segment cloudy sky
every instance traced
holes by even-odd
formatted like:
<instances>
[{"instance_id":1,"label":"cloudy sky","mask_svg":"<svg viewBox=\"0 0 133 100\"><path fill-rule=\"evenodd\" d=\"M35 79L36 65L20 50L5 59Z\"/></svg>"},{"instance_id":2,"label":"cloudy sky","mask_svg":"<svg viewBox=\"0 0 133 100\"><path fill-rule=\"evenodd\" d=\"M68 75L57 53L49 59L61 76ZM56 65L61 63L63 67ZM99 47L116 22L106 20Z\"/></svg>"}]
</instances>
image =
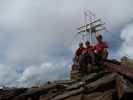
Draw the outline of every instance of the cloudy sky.
<instances>
[{"instance_id":1,"label":"cloudy sky","mask_svg":"<svg viewBox=\"0 0 133 100\"><path fill-rule=\"evenodd\" d=\"M69 75L70 65L72 62L73 53L75 49L75 45L81 40L74 37L77 32L76 28L82 24L84 20L83 12L88 9L95 13L99 17L106 22L106 27L110 31L104 34L104 38L108 43L110 47L109 52L110 50L110 57L116 58L120 58L121 56L126 55L133 58L133 24L133 0L0 0L0 85L17 86L29 86L37 84L42 84L49 80L64 79L68 79Z\"/></svg>"}]
</instances>

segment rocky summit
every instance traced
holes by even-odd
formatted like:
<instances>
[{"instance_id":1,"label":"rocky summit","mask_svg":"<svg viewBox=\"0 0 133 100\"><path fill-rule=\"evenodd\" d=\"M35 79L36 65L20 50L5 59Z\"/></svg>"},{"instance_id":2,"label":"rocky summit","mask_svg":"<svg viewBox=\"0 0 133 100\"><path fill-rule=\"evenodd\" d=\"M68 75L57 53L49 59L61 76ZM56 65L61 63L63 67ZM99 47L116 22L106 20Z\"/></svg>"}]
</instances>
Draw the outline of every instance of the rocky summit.
<instances>
[{"instance_id":1,"label":"rocky summit","mask_svg":"<svg viewBox=\"0 0 133 100\"><path fill-rule=\"evenodd\" d=\"M48 83L42 86L37 86L29 88L2 88L0 91L0 100L132 100L133 96L133 68L132 60L129 60L129 59L125 57L119 62L115 60L108 60L102 64L102 66L91 65L87 65L87 67L92 68L92 69L88 75L82 76L80 74L77 70L73 69L72 68L71 75L71 79L69 80L62 80L47 82Z\"/></svg>"}]
</instances>

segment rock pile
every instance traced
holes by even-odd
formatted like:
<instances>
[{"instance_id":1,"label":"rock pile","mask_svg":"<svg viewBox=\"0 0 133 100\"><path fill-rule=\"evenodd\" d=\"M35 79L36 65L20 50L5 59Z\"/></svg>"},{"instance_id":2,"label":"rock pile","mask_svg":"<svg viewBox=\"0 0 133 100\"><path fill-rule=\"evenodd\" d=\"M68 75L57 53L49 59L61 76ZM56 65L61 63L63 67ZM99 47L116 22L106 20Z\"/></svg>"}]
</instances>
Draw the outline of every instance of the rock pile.
<instances>
[{"instance_id":1,"label":"rock pile","mask_svg":"<svg viewBox=\"0 0 133 100\"><path fill-rule=\"evenodd\" d=\"M124 74L117 71L107 70L101 70L97 72L94 71L89 74L81 78L79 74L78 77L76 75L80 73L76 72L71 75L75 75L75 77L73 76L71 80L62 80L50 82L42 86L35 87L29 88L23 88L1 89L0 92L0 100L133 100L130 98L133 98L133 88L132 79L127 77L127 75L124 75ZM108 65L110 65L109 62Z\"/></svg>"}]
</instances>

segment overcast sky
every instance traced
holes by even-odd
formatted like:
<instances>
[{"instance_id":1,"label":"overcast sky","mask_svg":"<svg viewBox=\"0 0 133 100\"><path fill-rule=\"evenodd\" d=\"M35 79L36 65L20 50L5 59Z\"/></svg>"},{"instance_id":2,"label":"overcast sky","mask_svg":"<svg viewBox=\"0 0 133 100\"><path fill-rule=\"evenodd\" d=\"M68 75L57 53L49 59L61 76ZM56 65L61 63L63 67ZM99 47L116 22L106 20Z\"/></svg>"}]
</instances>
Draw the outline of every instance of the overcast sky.
<instances>
[{"instance_id":1,"label":"overcast sky","mask_svg":"<svg viewBox=\"0 0 133 100\"><path fill-rule=\"evenodd\" d=\"M69 76L70 65L72 60L74 50L76 49L74 45L78 44L80 40L73 38L77 32L76 28L83 24L84 20L83 12L88 9L95 13L101 19L106 22L106 26L109 32L104 35L104 38L109 44L110 57L116 58L116 57L120 58L121 56L126 55L133 58L133 24L133 0L0 0L0 85L29 86L42 83L42 84L49 80L63 79L67 79Z\"/></svg>"}]
</instances>

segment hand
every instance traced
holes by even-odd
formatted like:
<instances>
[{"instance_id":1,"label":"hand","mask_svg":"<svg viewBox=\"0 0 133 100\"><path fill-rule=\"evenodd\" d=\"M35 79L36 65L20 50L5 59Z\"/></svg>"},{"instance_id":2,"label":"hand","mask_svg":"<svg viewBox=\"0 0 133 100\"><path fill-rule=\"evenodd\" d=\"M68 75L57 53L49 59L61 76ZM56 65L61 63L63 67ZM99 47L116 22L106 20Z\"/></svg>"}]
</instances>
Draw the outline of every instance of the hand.
<instances>
[{"instance_id":1,"label":"hand","mask_svg":"<svg viewBox=\"0 0 133 100\"><path fill-rule=\"evenodd\" d=\"M94 50L94 53L98 53L97 50Z\"/></svg>"}]
</instances>

